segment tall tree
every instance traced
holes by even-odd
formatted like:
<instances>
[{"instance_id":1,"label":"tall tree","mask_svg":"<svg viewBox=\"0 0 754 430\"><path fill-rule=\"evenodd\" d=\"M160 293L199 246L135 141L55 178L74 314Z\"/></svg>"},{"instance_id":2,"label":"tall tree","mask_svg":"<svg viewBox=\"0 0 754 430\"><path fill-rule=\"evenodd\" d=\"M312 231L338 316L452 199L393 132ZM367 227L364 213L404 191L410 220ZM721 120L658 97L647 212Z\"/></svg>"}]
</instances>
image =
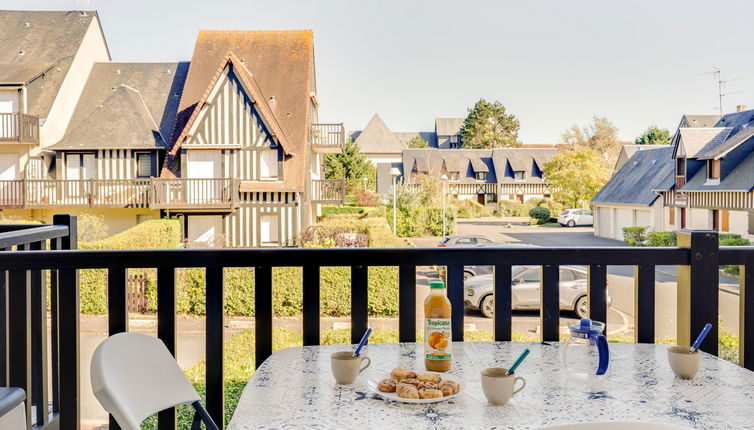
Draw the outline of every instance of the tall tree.
<instances>
[{"instance_id":1,"label":"tall tree","mask_svg":"<svg viewBox=\"0 0 754 430\"><path fill-rule=\"evenodd\" d=\"M593 116L593 122L581 128L575 124L561 135L563 142L572 146L574 150L591 149L600 155L605 166L613 166L621 148L617 135L618 130L616 126L605 117Z\"/></svg>"},{"instance_id":2,"label":"tall tree","mask_svg":"<svg viewBox=\"0 0 754 430\"><path fill-rule=\"evenodd\" d=\"M520 123L514 114L508 114L505 107L498 101L488 102L484 99L480 99L473 108L469 109L469 113L461 129L462 147L469 149L486 149L506 147L519 147L518 134Z\"/></svg>"},{"instance_id":3,"label":"tall tree","mask_svg":"<svg viewBox=\"0 0 754 430\"><path fill-rule=\"evenodd\" d=\"M554 198L561 203L572 208L580 207L585 204L602 188L609 178L609 171L604 165L600 156L597 152L591 149L580 149L571 151L561 152L555 155L551 161L545 164L543 173L546 179L554 189Z\"/></svg>"},{"instance_id":4,"label":"tall tree","mask_svg":"<svg viewBox=\"0 0 754 430\"><path fill-rule=\"evenodd\" d=\"M410 148L414 149L429 148L429 143L425 140L419 135L417 135L413 137L407 142L407 147Z\"/></svg>"},{"instance_id":5,"label":"tall tree","mask_svg":"<svg viewBox=\"0 0 754 430\"><path fill-rule=\"evenodd\" d=\"M671 135L669 130L665 128L661 128L655 125L651 125L645 130L643 134L635 139L634 143L638 145L669 145L671 142Z\"/></svg>"},{"instance_id":6,"label":"tall tree","mask_svg":"<svg viewBox=\"0 0 754 430\"><path fill-rule=\"evenodd\" d=\"M363 178L368 178L368 187L374 189L376 182L376 170L373 164L368 161L363 154L360 153L358 145L354 142L350 140L346 143L343 153L327 154L325 160L325 177L328 179L345 179L346 183L346 191L349 195L364 187Z\"/></svg>"}]
</instances>

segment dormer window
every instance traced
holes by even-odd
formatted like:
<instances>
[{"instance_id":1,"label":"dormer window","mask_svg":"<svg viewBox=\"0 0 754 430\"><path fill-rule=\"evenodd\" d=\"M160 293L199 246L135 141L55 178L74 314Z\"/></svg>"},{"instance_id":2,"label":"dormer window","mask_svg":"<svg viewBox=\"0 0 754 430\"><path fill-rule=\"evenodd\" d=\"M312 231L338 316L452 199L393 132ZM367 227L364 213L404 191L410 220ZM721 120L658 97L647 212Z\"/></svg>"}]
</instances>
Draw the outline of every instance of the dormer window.
<instances>
[{"instance_id":1,"label":"dormer window","mask_svg":"<svg viewBox=\"0 0 754 430\"><path fill-rule=\"evenodd\" d=\"M452 136L450 136L449 140L450 148L456 148L460 147L459 135L454 135Z\"/></svg>"},{"instance_id":2,"label":"dormer window","mask_svg":"<svg viewBox=\"0 0 754 430\"><path fill-rule=\"evenodd\" d=\"M713 181L719 181L720 177L720 160L711 159L713 160L707 160L707 179Z\"/></svg>"},{"instance_id":3,"label":"dormer window","mask_svg":"<svg viewBox=\"0 0 754 430\"><path fill-rule=\"evenodd\" d=\"M460 172L450 172L449 176L449 180L452 181L459 181L460 174L458 173Z\"/></svg>"},{"instance_id":4,"label":"dormer window","mask_svg":"<svg viewBox=\"0 0 754 430\"><path fill-rule=\"evenodd\" d=\"M676 163L676 176L685 176L686 172L686 159L684 158L677 158Z\"/></svg>"},{"instance_id":5,"label":"dormer window","mask_svg":"<svg viewBox=\"0 0 754 430\"><path fill-rule=\"evenodd\" d=\"M477 181L486 181L487 177L487 172L476 172L475 175Z\"/></svg>"},{"instance_id":6,"label":"dormer window","mask_svg":"<svg viewBox=\"0 0 754 430\"><path fill-rule=\"evenodd\" d=\"M524 171L515 171L513 172L514 176L514 180L518 181L522 181L525 179L524 175Z\"/></svg>"}]
</instances>

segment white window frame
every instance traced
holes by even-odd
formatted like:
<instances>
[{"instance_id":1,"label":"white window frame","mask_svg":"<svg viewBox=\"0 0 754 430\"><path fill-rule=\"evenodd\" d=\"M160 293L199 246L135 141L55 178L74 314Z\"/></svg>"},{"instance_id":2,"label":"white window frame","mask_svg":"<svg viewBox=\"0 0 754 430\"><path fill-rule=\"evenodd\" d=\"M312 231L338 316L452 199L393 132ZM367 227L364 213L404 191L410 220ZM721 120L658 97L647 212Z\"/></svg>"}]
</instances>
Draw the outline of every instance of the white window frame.
<instances>
[{"instance_id":1,"label":"white window frame","mask_svg":"<svg viewBox=\"0 0 754 430\"><path fill-rule=\"evenodd\" d=\"M454 182L458 182L460 179L460 172L450 172L449 179L450 181Z\"/></svg>"},{"instance_id":2,"label":"white window frame","mask_svg":"<svg viewBox=\"0 0 754 430\"><path fill-rule=\"evenodd\" d=\"M487 179L487 172L475 172L475 179L478 181L486 181Z\"/></svg>"},{"instance_id":3,"label":"white window frame","mask_svg":"<svg viewBox=\"0 0 754 430\"><path fill-rule=\"evenodd\" d=\"M149 178L154 176L154 167L152 161L152 154L148 152L135 152L136 168L136 178ZM140 158L146 156L148 160L149 164L149 176L141 176L141 171Z\"/></svg>"},{"instance_id":4,"label":"white window frame","mask_svg":"<svg viewBox=\"0 0 754 430\"><path fill-rule=\"evenodd\" d=\"M260 244L263 246L276 246L280 244L280 217L278 213L265 213L260 215ZM265 225L268 224L267 230L265 230Z\"/></svg>"},{"instance_id":5,"label":"white window frame","mask_svg":"<svg viewBox=\"0 0 754 430\"><path fill-rule=\"evenodd\" d=\"M513 173L514 181L524 181L525 179L525 172L523 171L514 171ZM519 178L516 177L517 172L521 174L521 177Z\"/></svg>"},{"instance_id":6,"label":"white window frame","mask_svg":"<svg viewBox=\"0 0 754 430\"><path fill-rule=\"evenodd\" d=\"M260 150L259 163L259 178L262 180L277 180L279 177L279 155L277 149L266 149L261 151Z\"/></svg>"}]
</instances>

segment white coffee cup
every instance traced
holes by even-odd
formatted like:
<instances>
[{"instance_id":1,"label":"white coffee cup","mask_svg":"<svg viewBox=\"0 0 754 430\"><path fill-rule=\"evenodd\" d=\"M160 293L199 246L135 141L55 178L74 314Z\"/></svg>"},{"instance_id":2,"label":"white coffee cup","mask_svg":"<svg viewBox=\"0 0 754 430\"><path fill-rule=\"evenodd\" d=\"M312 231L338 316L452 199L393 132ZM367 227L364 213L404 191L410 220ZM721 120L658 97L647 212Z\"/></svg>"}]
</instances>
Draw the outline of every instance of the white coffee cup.
<instances>
[{"instance_id":1,"label":"white coffee cup","mask_svg":"<svg viewBox=\"0 0 754 430\"><path fill-rule=\"evenodd\" d=\"M483 391L487 399L491 404L500 405L504 405L516 394L525 388L526 382L524 378L513 375L506 375L507 369L503 368L487 368L481 371L481 379ZM521 387L514 390L515 384L519 379L522 383Z\"/></svg>"},{"instance_id":2,"label":"white coffee cup","mask_svg":"<svg viewBox=\"0 0 754 430\"><path fill-rule=\"evenodd\" d=\"M691 353L689 346L673 346L668 349L668 360L671 368L677 377L683 379L693 379L699 369L701 353L698 349Z\"/></svg>"},{"instance_id":3,"label":"white coffee cup","mask_svg":"<svg viewBox=\"0 0 754 430\"><path fill-rule=\"evenodd\" d=\"M346 385L351 384L356 380L357 376L367 368L368 368L372 361L366 356L362 355L353 358L353 352L347 351L332 353L331 360L331 369L334 377L337 383ZM366 365L360 365L366 360Z\"/></svg>"}]
</instances>

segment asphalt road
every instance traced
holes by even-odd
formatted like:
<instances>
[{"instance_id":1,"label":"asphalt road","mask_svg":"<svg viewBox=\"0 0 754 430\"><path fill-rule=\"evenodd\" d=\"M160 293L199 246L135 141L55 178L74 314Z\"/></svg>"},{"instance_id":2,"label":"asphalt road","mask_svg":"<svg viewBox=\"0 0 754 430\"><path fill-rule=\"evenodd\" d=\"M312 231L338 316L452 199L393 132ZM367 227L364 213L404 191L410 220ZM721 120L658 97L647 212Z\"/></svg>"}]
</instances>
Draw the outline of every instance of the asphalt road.
<instances>
[{"instance_id":1,"label":"asphalt road","mask_svg":"<svg viewBox=\"0 0 754 430\"><path fill-rule=\"evenodd\" d=\"M594 237L592 227L565 228L558 226L532 227L519 219L511 218L502 219L490 217L481 219L463 219L458 222L457 234L482 234L498 242L527 244L538 246L627 246L621 241ZM634 277L633 266L608 266L608 286L613 302L608 311L608 335L633 335L634 325ZM676 266L656 266L656 337L661 338L674 338L676 334ZM736 279L720 276L720 312L726 331L737 334L738 326L739 287ZM513 331L534 335L539 333L539 311L513 311ZM478 310L466 309L466 323L474 325L467 328L481 330L492 330L492 320L482 317ZM567 332L567 324L577 319L573 312L561 311L561 332ZM434 247L438 243L438 238L416 238L411 240L419 247ZM433 277L437 275L425 270L418 273L426 277ZM423 294L420 281L419 295Z\"/></svg>"}]
</instances>

